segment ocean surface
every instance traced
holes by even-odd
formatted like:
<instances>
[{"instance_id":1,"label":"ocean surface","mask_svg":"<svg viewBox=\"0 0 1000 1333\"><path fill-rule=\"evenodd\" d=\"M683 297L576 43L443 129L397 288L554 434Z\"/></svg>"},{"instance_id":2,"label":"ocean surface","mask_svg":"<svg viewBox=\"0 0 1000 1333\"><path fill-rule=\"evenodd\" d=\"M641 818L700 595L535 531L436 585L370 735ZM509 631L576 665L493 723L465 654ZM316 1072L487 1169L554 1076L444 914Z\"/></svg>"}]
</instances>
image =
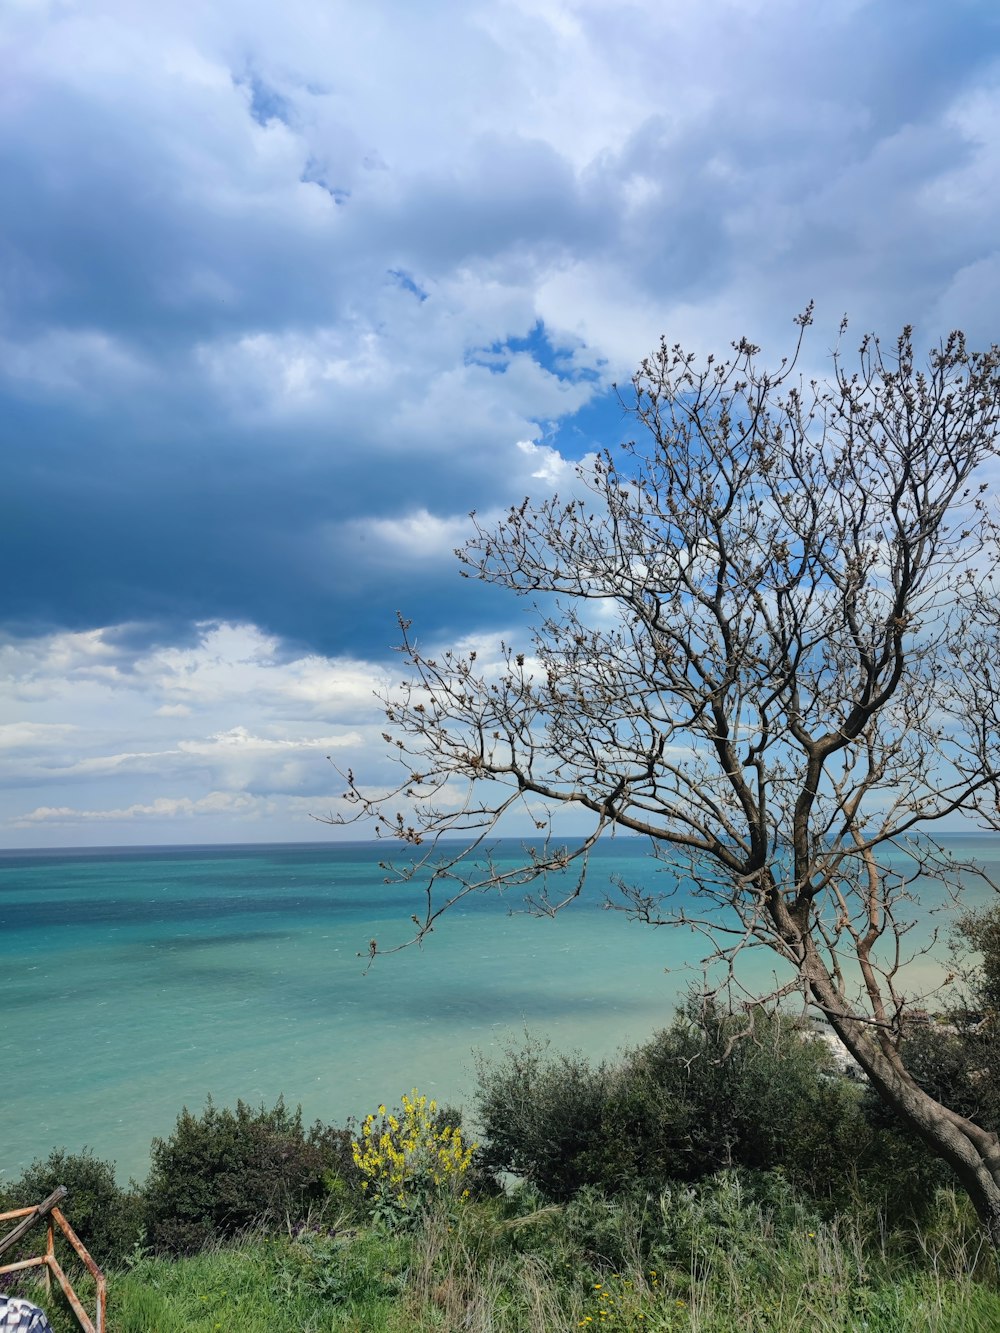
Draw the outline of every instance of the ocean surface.
<instances>
[{"instance_id":1,"label":"ocean surface","mask_svg":"<svg viewBox=\"0 0 1000 1333\"><path fill-rule=\"evenodd\" d=\"M410 914L421 909L418 889L385 884L385 844L325 844L0 852L0 1051L4 1089L0 1112L0 1177L8 1178L57 1145L117 1161L120 1178L145 1176L151 1137L169 1133L183 1104L198 1111L209 1093L218 1104L273 1102L281 1094L307 1118L343 1122L416 1087L442 1101L467 1105L474 1080L474 1053L494 1054L527 1031L598 1058L645 1039L668 1022L687 988L700 977L706 941L687 928L650 928L602 907L613 873L652 889L672 887L670 878L639 839L616 839L597 847L582 899L553 919L522 915L518 895L470 897L447 914L422 946L381 958L366 972L368 939L387 945L406 937ZM957 855L976 854L1000 880L1000 837L973 835L951 840ZM948 922L930 889L911 940L915 947ZM768 985L774 958L761 949L747 956L742 976L748 986ZM968 904L989 901L989 887L971 880ZM934 969L925 961L916 963L917 978L933 979Z\"/></svg>"}]
</instances>

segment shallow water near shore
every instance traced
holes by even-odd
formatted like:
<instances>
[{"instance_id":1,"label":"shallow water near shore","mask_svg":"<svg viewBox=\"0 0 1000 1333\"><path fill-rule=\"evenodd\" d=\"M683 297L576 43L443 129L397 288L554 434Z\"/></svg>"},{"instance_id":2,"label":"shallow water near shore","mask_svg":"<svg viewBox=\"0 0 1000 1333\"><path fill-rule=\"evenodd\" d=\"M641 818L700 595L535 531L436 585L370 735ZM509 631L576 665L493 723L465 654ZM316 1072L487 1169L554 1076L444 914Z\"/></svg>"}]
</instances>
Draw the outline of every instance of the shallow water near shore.
<instances>
[{"instance_id":1,"label":"shallow water near shore","mask_svg":"<svg viewBox=\"0 0 1000 1333\"><path fill-rule=\"evenodd\" d=\"M598 1058L645 1039L669 1021L709 947L691 929L653 929L601 908L613 873L654 890L672 883L639 839L616 839L597 847L582 899L553 919L508 913L520 905L517 895L470 897L448 914L420 948L381 958L366 972L368 939L385 944L404 937L410 913L421 909L417 889L384 884L383 844L327 844L0 853L0 1053L4 1074L0 1171L6 1179L53 1147L82 1148L116 1161L121 1178L145 1175L151 1136L169 1134L182 1104L199 1110L210 1093L218 1104L273 1102L281 1093L309 1119L343 1122L416 1087L443 1102L467 1102L473 1081L474 1050L489 1054L527 1031ZM951 838L958 856L975 852L1000 878L1000 837ZM775 962L767 950L747 955L741 974L748 987L770 985ZM990 900L990 890L978 880L969 882L969 905ZM944 920L927 917L912 937L915 943ZM921 962L918 977L933 975Z\"/></svg>"}]
</instances>

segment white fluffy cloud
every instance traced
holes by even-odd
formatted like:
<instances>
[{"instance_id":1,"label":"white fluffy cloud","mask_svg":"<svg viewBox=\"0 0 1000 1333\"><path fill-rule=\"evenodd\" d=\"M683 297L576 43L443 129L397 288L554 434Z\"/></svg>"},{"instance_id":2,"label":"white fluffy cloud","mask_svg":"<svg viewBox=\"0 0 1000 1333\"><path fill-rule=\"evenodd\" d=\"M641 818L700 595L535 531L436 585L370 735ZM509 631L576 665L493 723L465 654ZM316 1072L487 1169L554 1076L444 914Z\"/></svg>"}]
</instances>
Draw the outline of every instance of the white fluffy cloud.
<instances>
[{"instance_id":1,"label":"white fluffy cloud","mask_svg":"<svg viewBox=\"0 0 1000 1333\"><path fill-rule=\"evenodd\" d=\"M7 841L29 844L38 827L100 827L97 841L107 841L109 826L128 841L142 841L150 824L168 821L177 833L223 840L255 835L309 838L317 834L308 817L337 808L344 781L326 760L328 756L343 770L372 751L382 714L373 692L390 688L385 669L374 663L282 654L275 639L247 625L213 624L201 626L196 642L183 647L128 648L122 630L48 636L0 648L0 709L21 714L21 721L0 726L0 809Z\"/></svg>"}]
</instances>

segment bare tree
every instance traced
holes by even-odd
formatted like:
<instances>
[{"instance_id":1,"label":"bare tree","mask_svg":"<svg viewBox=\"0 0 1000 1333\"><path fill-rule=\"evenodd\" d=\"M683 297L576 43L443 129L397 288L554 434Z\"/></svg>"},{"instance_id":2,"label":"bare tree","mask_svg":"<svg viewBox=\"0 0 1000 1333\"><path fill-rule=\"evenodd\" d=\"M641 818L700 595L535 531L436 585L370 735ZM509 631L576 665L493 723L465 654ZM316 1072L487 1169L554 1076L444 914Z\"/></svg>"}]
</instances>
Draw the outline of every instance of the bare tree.
<instances>
[{"instance_id":1,"label":"bare tree","mask_svg":"<svg viewBox=\"0 0 1000 1333\"><path fill-rule=\"evenodd\" d=\"M997 530L981 476L998 452L1000 347L978 354L955 332L918 368L908 327L889 352L867 337L850 366L837 348L828 381L804 381L795 366L811 310L800 316L797 352L771 373L761 368L758 348L743 340L723 359L704 362L665 342L639 367L625 405L646 430L644 441L601 456L585 475L588 497L521 505L459 552L466 574L532 596L539 610L528 651L505 648L499 670L483 670L474 653L426 657L402 621L408 678L385 706L405 780L393 794L374 799L349 776L348 798L385 833L421 847L404 874L424 877L424 914L414 919L420 939L455 899L486 887L537 882L535 907L554 912L580 890L590 847L609 828L647 836L656 854L685 871L685 906L622 883L623 906L649 922L686 921L711 933L718 958L732 962L744 947L766 945L784 961L788 984L821 1011L883 1099L954 1169L995 1245L1000 1247L1000 1146L996 1136L929 1096L906 1070L898 1050L912 997L904 989L909 902L931 876L957 886L959 875L927 831L959 811L997 828L1000 785L1000 624L995 597ZM541 836L516 868L490 859L484 841L518 805L528 810ZM591 816L591 830L578 846L556 847L551 822L568 805ZM461 853L441 838L466 835Z\"/></svg>"}]
</instances>

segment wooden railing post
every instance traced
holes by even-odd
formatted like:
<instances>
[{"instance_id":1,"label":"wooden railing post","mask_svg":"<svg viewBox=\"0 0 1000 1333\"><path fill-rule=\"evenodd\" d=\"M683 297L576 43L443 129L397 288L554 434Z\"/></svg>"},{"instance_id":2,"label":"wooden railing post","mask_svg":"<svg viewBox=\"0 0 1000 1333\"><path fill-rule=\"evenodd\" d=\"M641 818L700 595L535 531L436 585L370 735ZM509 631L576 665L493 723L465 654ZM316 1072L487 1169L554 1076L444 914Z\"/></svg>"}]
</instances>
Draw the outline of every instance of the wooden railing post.
<instances>
[{"instance_id":1,"label":"wooden railing post","mask_svg":"<svg viewBox=\"0 0 1000 1333\"><path fill-rule=\"evenodd\" d=\"M22 1215L22 1220L5 1236L0 1239L0 1255L16 1244L35 1226L38 1221L49 1214L67 1194L66 1186L59 1186L40 1204L30 1209L17 1211L14 1215Z\"/></svg>"},{"instance_id":2,"label":"wooden railing post","mask_svg":"<svg viewBox=\"0 0 1000 1333\"><path fill-rule=\"evenodd\" d=\"M47 1292L51 1295L53 1274L68 1301L84 1333L105 1333L106 1301L106 1278L57 1206L67 1193L65 1186L59 1186L47 1199L35 1207L19 1209L0 1214L0 1221L20 1219L9 1233L0 1238L0 1254L14 1246L42 1219L47 1219L47 1236L45 1253L31 1258L0 1266L0 1274L42 1267ZM57 1225L94 1280L96 1292L96 1320L90 1320L55 1254L55 1229Z\"/></svg>"},{"instance_id":3,"label":"wooden railing post","mask_svg":"<svg viewBox=\"0 0 1000 1333\"><path fill-rule=\"evenodd\" d=\"M50 1264L55 1258L55 1230L51 1212L47 1224L47 1238L46 1257L48 1261L45 1266L44 1273L45 1288L47 1297L51 1297L52 1289L52 1276Z\"/></svg>"}]
</instances>

